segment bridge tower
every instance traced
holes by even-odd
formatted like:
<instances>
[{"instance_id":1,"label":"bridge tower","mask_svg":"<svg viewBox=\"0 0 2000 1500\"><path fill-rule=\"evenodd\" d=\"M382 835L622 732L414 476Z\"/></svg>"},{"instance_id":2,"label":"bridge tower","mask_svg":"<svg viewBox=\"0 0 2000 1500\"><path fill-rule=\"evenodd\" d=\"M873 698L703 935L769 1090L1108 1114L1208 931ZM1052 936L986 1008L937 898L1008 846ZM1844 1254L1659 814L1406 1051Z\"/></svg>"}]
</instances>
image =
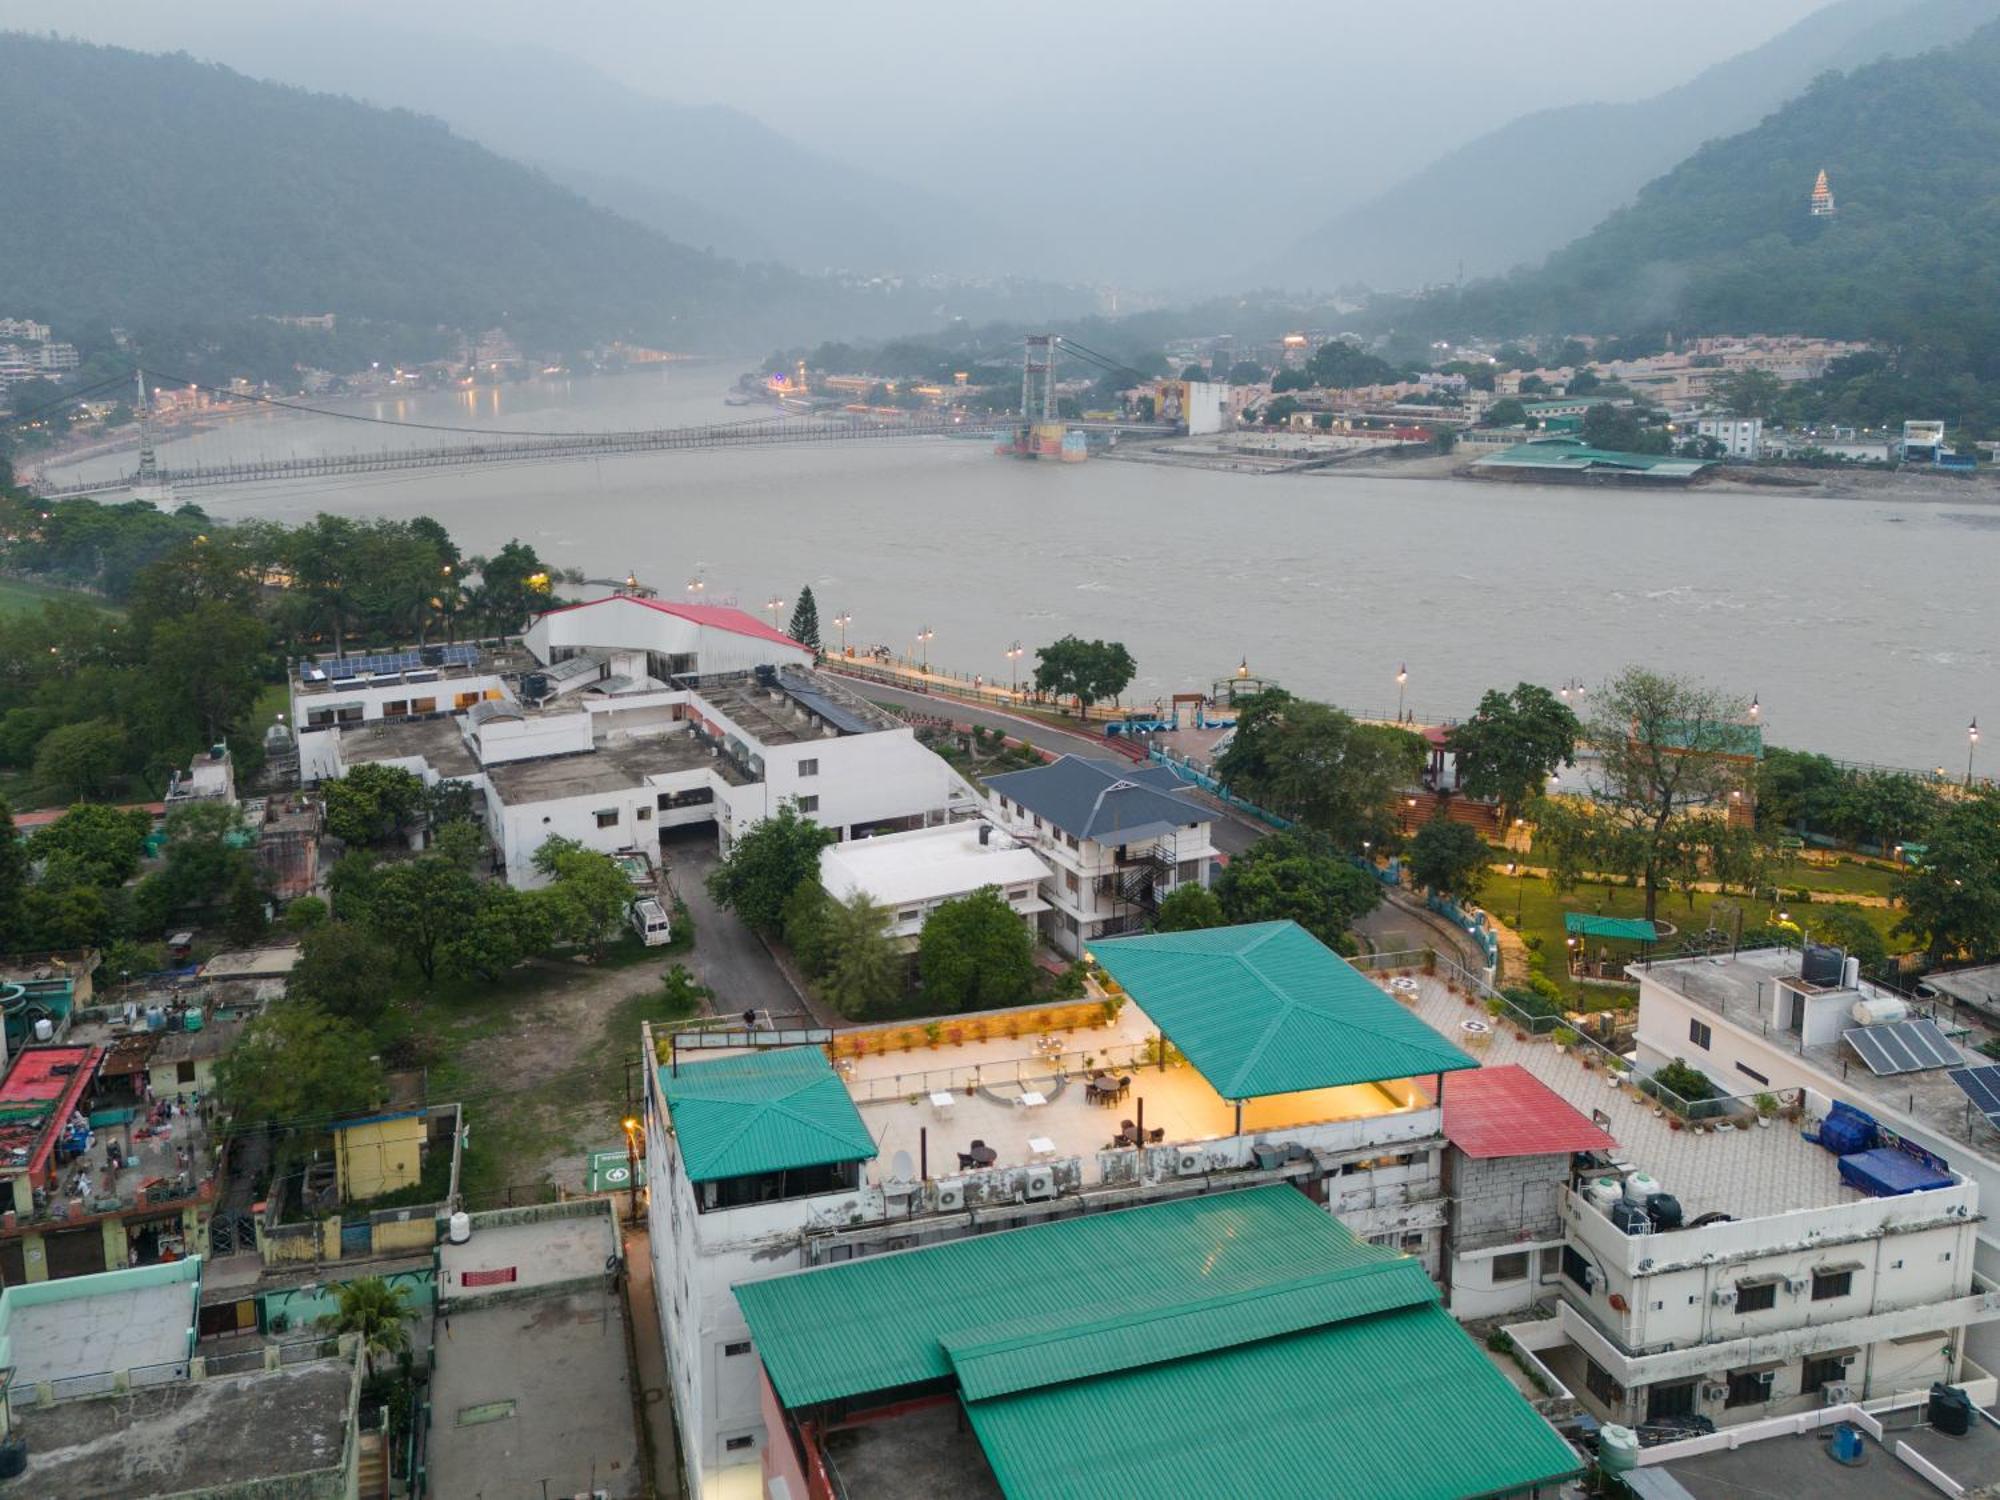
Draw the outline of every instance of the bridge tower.
<instances>
[{"instance_id":1,"label":"bridge tower","mask_svg":"<svg viewBox=\"0 0 2000 1500\"><path fill-rule=\"evenodd\" d=\"M163 505L171 503L174 497L171 485L161 478L155 450L149 398L142 369L135 369L136 395L135 409L141 426L141 442L137 469L131 485L132 498Z\"/></svg>"},{"instance_id":2,"label":"bridge tower","mask_svg":"<svg viewBox=\"0 0 2000 1500\"><path fill-rule=\"evenodd\" d=\"M1022 424L1050 423L1056 420L1055 374L1057 340L1052 334L1028 335L1025 341L1021 416Z\"/></svg>"}]
</instances>

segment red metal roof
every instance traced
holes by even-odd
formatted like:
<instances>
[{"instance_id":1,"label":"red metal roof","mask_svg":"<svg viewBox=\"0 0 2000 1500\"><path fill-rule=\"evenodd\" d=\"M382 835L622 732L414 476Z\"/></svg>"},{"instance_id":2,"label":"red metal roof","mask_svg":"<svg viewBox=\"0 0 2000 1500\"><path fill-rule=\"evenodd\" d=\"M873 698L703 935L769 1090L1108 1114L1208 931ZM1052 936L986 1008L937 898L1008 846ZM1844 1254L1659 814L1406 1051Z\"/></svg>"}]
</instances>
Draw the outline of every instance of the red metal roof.
<instances>
[{"instance_id":1,"label":"red metal roof","mask_svg":"<svg viewBox=\"0 0 2000 1500\"><path fill-rule=\"evenodd\" d=\"M28 1048L19 1053L0 1086L0 1104L18 1105L59 1099L96 1050L86 1046Z\"/></svg>"},{"instance_id":2,"label":"red metal roof","mask_svg":"<svg viewBox=\"0 0 2000 1500\"><path fill-rule=\"evenodd\" d=\"M52 824L61 818L69 809L63 807L15 813L12 819L17 830L37 829ZM150 802L146 803L118 805L117 811L143 810L157 818L165 815L165 802Z\"/></svg>"},{"instance_id":3,"label":"red metal roof","mask_svg":"<svg viewBox=\"0 0 2000 1500\"><path fill-rule=\"evenodd\" d=\"M596 607L617 602L626 602L673 616L704 627L722 630L804 650L810 649L748 613L730 606L685 604L628 595L614 595L606 598L562 606L542 613L546 615Z\"/></svg>"},{"instance_id":4,"label":"red metal roof","mask_svg":"<svg viewBox=\"0 0 2000 1500\"><path fill-rule=\"evenodd\" d=\"M1476 1159L1536 1155L1613 1149L1614 1138L1519 1065L1497 1065L1452 1074L1444 1083L1444 1134L1459 1150Z\"/></svg>"}]
</instances>

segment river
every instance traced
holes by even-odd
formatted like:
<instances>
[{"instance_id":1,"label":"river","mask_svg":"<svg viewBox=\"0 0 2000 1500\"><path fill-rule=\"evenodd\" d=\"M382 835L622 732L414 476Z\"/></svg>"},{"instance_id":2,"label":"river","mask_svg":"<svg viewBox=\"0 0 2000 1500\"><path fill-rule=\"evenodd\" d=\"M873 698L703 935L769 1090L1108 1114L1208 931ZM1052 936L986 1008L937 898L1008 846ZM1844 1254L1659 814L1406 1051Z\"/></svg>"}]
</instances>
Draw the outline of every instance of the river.
<instances>
[{"instance_id":1,"label":"river","mask_svg":"<svg viewBox=\"0 0 2000 1500\"><path fill-rule=\"evenodd\" d=\"M1697 676L1759 700L1769 740L1859 760L1963 772L1972 717L2000 733L2000 509L1977 501L1587 490L1352 476L1251 476L1097 460L1073 466L996 459L983 442L914 441L803 448L712 450L193 491L211 515L300 521L315 513L436 517L473 553L522 537L550 563L603 578L631 573L674 598L698 575L708 599L733 597L748 610L812 584L823 623L851 611L850 640L911 652L926 627L932 664L1004 681L1011 641L1033 648L1067 632L1124 640L1140 664L1131 699L1202 688L1239 666L1360 712L1393 712L1403 663L1408 707L1429 719L1465 715L1489 686L1601 682L1630 662ZM353 413L502 432L627 429L750 418L721 399L738 365L703 364L345 404ZM161 447L168 465L438 444L439 434L267 411ZM71 467L61 477L129 470L129 453Z\"/></svg>"}]
</instances>

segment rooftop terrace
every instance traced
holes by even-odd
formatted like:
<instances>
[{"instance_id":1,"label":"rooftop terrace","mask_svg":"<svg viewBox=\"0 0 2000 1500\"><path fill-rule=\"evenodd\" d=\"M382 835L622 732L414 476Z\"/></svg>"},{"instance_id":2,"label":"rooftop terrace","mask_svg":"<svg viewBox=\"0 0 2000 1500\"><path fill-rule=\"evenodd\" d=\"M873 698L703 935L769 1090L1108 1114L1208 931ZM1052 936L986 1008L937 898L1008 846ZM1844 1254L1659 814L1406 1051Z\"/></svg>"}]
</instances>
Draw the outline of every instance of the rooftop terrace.
<instances>
[{"instance_id":1,"label":"rooftop terrace","mask_svg":"<svg viewBox=\"0 0 2000 1500\"><path fill-rule=\"evenodd\" d=\"M1716 957L1659 962L1633 970L1764 1038L1774 1039L1809 1065L1839 1081L1849 1101L1861 1108L1877 1107L1902 1114L1942 1136L1975 1149L1987 1157L2000 1159L2000 1135L1969 1109L1967 1097L1948 1077L1945 1067L1878 1077L1844 1041L1810 1045L1783 1029L1774 1017L1780 980L1798 981L1800 954L1790 949L1763 949ZM1991 1061L1971 1050L1984 1039L2000 1033L1986 1017L1946 1007L1936 1017L1947 1033L1958 1037L1963 1064L1976 1065ZM1859 997L1886 998L1890 993L1864 981L1857 990L1837 990L1842 1006Z\"/></svg>"},{"instance_id":2,"label":"rooftop terrace","mask_svg":"<svg viewBox=\"0 0 2000 1500\"><path fill-rule=\"evenodd\" d=\"M0 1364L11 1370L14 1384L58 1383L112 1371L184 1364L193 1347L201 1261L194 1260L14 1286L0 1293Z\"/></svg>"},{"instance_id":3,"label":"rooftop terrace","mask_svg":"<svg viewBox=\"0 0 2000 1500\"><path fill-rule=\"evenodd\" d=\"M232 1486L291 1481L284 1493L306 1500L334 1500L347 1492L342 1478L359 1364L341 1359L325 1359L260 1373L145 1388L123 1395L60 1403L15 1414L12 1434L27 1441L28 1471L9 1485L12 1492L36 1498L89 1496L94 1500L148 1500L152 1497L223 1492Z\"/></svg>"},{"instance_id":4,"label":"rooftop terrace","mask_svg":"<svg viewBox=\"0 0 2000 1500\"><path fill-rule=\"evenodd\" d=\"M1632 1089L1613 1086L1605 1068L1586 1069L1578 1057L1558 1052L1547 1038L1516 1041L1512 1028L1494 1020L1439 978L1412 975L1416 1013L1442 1035L1462 1041L1488 1064L1517 1064L1582 1113L1608 1117L1606 1128L1618 1144L1619 1155L1660 1180L1664 1190L1678 1198L1688 1220L1716 1210L1740 1219L1861 1200L1865 1196L1841 1182L1835 1156L1802 1139L1796 1127L1781 1122L1769 1128L1702 1133L1674 1129L1657 1105Z\"/></svg>"},{"instance_id":5,"label":"rooftop terrace","mask_svg":"<svg viewBox=\"0 0 2000 1500\"><path fill-rule=\"evenodd\" d=\"M487 769L488 784L501 802L514 805L602 793L627 791L647 786L647 777L707 768L734 784L741 784L741 776L723 759L712 755L693 735L682 732L600 741L591 752L498 763Z\"/></svg>"},{"instance_id":6,"label":"rooftop terrace","mask_svg":"<svg viewBox=\"0 0 2000 1500\"><path fill-rule=\"evenodd\" d=\"M516 674L535 665L533 657L521 646L488 643L424 647L411 646L396 651L303 658L293 664L291 676L299 694L317 694L351 689L357 685L382 686L431 683Z\"/></svg>"},{"instance_id":7,"label":"rooftop terrace","mask_svg":"<svg viewBox=\"0 0 2000 1500\"><path fill-rule=\"evenodd\" d=\"M763 746L791 744L835 734L866 733L903 727L902 722L861 698L830 677L820 673L789 669L767 675L744 673L702 677L694 687L698 698Z\"/></svg>"},{"instance_id":8,"label":"rooftop terrace","mask_svg":"<svg viewBox=\"0 0 2000 1500\"><path fill-rule=\"evenodd\" d=\"M343 763L347 765L422 757L440 776L452 778L473 776L479 769L478 762L463 738L455 715L416 719L375 720L340 730L339 754Z\"/></svg>"}]
</instances>

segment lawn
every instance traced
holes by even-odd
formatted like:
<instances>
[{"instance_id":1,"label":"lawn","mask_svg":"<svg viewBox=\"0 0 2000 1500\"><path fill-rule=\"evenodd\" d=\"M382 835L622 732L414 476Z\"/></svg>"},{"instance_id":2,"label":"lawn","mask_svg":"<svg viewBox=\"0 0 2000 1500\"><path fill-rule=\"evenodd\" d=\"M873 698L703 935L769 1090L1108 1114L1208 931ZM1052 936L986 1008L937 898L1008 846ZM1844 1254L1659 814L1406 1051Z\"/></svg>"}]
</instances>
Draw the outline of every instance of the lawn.
<instances>
[{"instance_id":1,"label":"lawn","mask_svg":"<svg viewBox=\"0 0 2000 1500\"><path fill-rule=\"evenodd\" d=\"M1592 881L1559 896L1546 878L1515 878L1496 871L1483 883L1483 905L1501 922L1516 926L1517 886L1520 912L1518 928L1524 941L1547 955L1549 976L1564 984L1565 914L1570 911L1620 917L1644 916L1644 892L1635 888ZM1775 913L1771 902L1697 891L1692 906L1679 894L1663 895L1657 909L1657 919L1675 924L1679 932L1665 940L1671 946L1710 927L1712 907L1721 902L1726 910L1713 918L1713 926L1734 933L1738 921L1731 908L1740 909L1742 930L1748 932L1769 922ZM1882 932L1892 951L1908 945L1889 934L1901 913L1894 908L1854 906L1839 902L1841 910L1854 913ZM1811 931L1813 912L1837 904L1828 902L1785 906L1793 921ZM1606 944L1613 958L1626 951L1635 959L1643 952L1637 944Z\"/></svg>"},{"instance_id":2,"label":"lawn","mask_svg":"<svg viewBox=\"0 0 2000 1500\"><path fill-rule=\"evenodd\" d=\"M122 615L124 611L94 596L78 590L12 579L0 580L0 614L18 613L38 609L43 603L56 600L76 600L91 604L110 613Z\"/></svg>"}]
</instances>

